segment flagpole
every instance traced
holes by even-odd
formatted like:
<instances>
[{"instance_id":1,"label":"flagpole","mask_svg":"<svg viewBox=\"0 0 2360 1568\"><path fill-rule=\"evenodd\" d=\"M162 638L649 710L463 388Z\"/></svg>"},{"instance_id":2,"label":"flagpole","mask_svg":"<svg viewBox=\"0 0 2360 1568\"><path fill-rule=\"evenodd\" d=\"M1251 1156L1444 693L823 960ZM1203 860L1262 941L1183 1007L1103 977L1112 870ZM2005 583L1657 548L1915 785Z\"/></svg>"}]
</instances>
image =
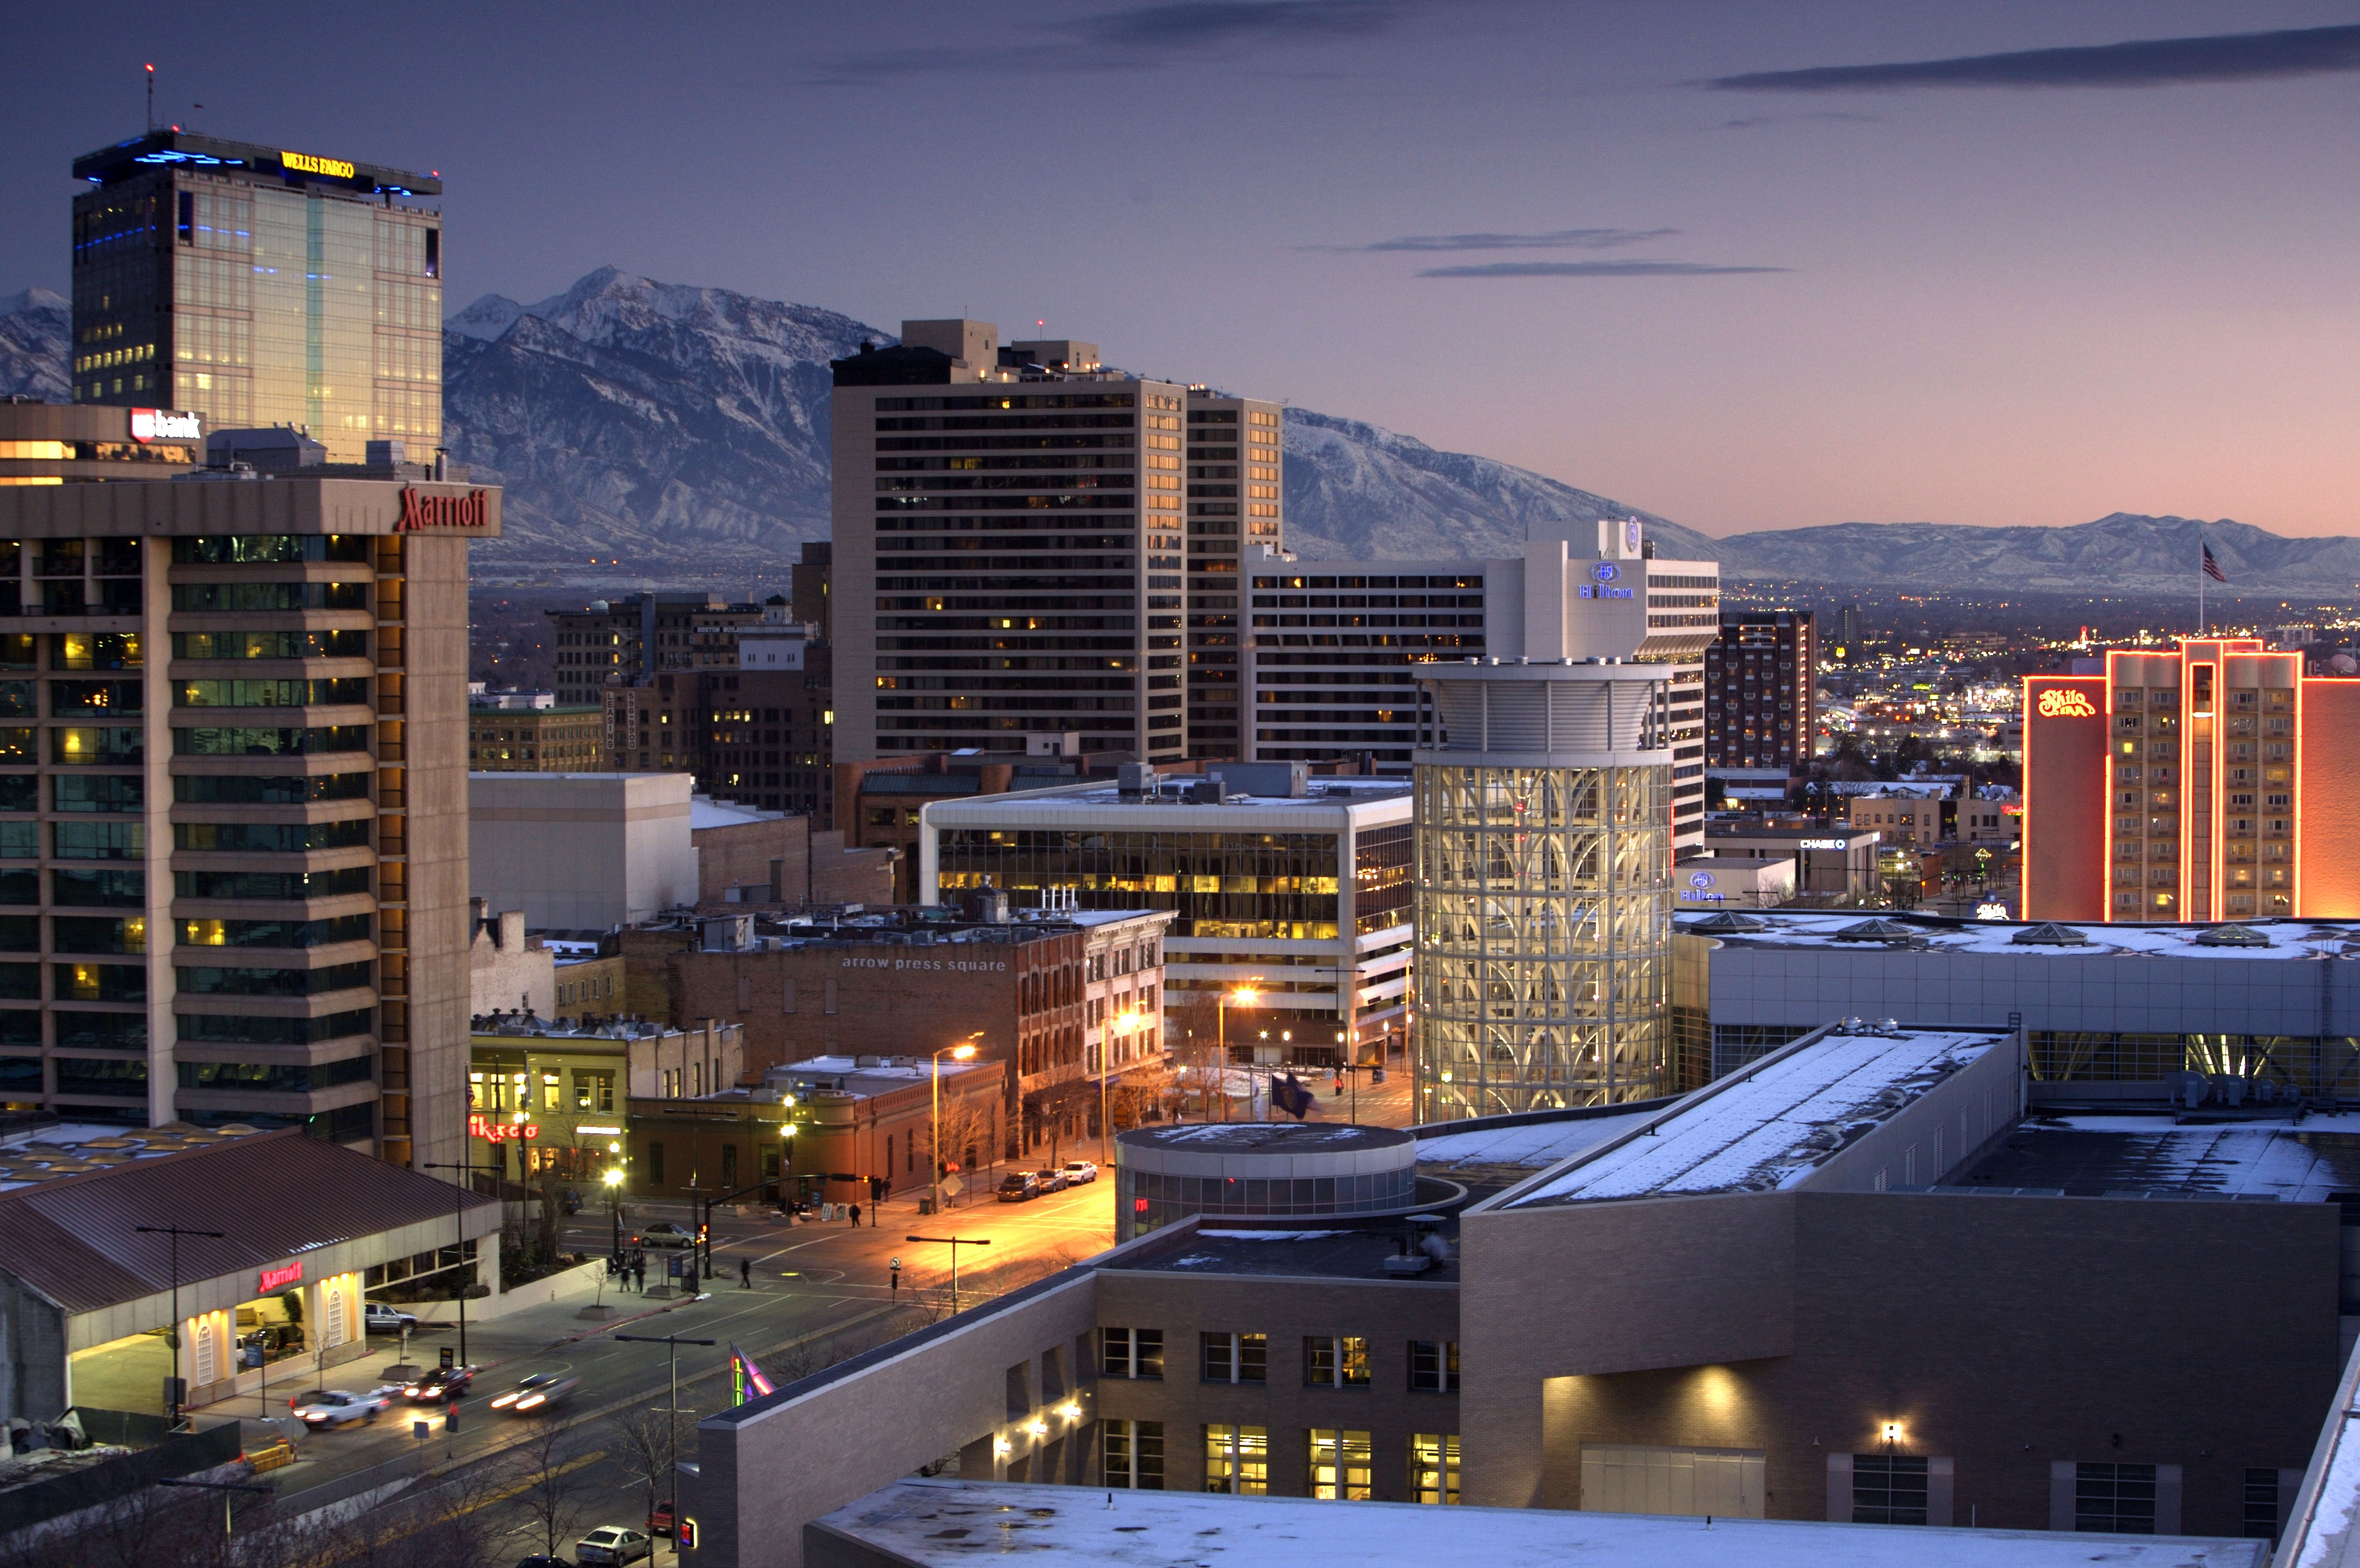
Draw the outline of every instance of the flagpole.
<instances>
[{"instance_id":1,"label":"flagpole","mask_svg":"<svg viewBox=\"0 0 2360 1568\"><path fill-rule=\"evenodd\" d=\"M2200 557L2199 569L2200 609L2198 636L2201 639L2205 634L2205 580L2207 573L2203 571L2204 559L2208 549L2202 525L2200 521Z\"/></svg>"}]
</instances>

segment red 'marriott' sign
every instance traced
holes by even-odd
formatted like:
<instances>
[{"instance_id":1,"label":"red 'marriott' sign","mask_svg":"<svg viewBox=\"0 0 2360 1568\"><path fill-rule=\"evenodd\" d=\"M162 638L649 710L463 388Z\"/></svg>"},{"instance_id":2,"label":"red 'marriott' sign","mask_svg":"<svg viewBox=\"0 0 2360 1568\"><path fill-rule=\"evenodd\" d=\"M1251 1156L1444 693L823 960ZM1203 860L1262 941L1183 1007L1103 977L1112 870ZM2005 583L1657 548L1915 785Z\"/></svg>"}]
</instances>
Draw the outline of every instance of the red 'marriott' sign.
<instances>
[{"instance_id":1,"label":"red 'marriott' sign","mask_svg":"<svg viewBox=\"0 0 2360 1568\"><path fill-rule=\"evenodd\" d=\"M402 532L439 528L468 528L483 527L486 519L486 491L480 489L472 490L463 496L431 496L406 487L401 492L402 511L394 531Z\"/></svg>"},{"instance_id":2,"label":"red 'marriott' sign","mask_svg":"<svg viewBox=\"0 0 2360 1568\"><path fill-rule=\"evenodd\" d=\"M257 1294L265 1294L301 1280L303 1273L303 1264L300 1260L281 1267L262 1271L258 1277Z\"/></svg>"}]
</instances>

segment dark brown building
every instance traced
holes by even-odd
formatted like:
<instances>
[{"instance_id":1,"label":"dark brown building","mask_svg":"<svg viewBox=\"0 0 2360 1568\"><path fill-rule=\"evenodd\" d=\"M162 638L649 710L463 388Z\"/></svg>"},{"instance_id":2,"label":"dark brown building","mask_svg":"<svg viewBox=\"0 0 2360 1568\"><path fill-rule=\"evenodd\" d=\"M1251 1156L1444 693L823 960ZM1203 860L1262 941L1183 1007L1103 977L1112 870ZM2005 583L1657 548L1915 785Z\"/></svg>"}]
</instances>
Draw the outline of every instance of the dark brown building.
<instances>
[{"instance_id":1,"label":"dark brown building","mask_svg":"<svg viewBox=\"0 0 2360 1568\"><path fill-rule=\"evenodd\" d=\"M1706 759L1708 767L1795 769L1811 759L1816 737L1816 648L1810 611L1725 612L1718 638L1705 653Z\"/></svg>"},{"instance_id":2,"label":"dark brown building","mask_svg":"<svg viewBox=\"0 0 2360 1568\"><path fill-rule=\"evenodd\" d=\"M1012 1063L1005 1127L1022 1135L1010 1154L1096 1132L1102 1043L1114 1080L1160 1076L1163 1070L1163 932L1171 917L1162 912L1118 911L1011 919L998 919L959 920L940 908L784 918L748 914L628 929L620 936L633 1008L681 1018L716 1018L743 1025L748 1075L812 1058L918 1056L971 1041L981 1058Z\"/></svg>"}]
</instances>

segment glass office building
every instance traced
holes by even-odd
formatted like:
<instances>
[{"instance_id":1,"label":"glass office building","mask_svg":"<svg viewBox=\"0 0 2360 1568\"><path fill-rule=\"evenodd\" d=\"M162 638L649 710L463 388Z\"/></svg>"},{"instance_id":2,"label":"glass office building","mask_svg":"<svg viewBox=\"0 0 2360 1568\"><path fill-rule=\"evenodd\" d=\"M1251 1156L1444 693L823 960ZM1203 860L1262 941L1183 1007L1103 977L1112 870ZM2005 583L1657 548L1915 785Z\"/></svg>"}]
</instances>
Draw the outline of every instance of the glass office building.
<instances>
[{"instance_id":1,"label":"glass office building","mask_svg":"<svg viewBox=\"0 0 2360 1568\"><path fill-rule=\"evenodd\" d=\"M73 207L72 387L74 402L159 407L203 415L209 429L296 425L325 445L329 462L363 463L370 440L400 441L410 462L427 461L442 441L441 213L421 201L441 195L438 177L164 130L77 158L73 173L87 185Z\"/></svg>"},{"instance_id":2,"label":"glass office building","mask_svg":"<svg viewBox=\"0 0 2360 1568\"><path fill-rule=\"evenodd\" d=\"M1658 667L1616 664L1504 665L1470 661L1420 671L1438 716L1437 746L1418 751L1415 771L1416 1119L1433 1121L1644 1099L1664 1093L1669 1044L1671 755L1666 740L1670 672Z\"/></svg>"}]
</instances>

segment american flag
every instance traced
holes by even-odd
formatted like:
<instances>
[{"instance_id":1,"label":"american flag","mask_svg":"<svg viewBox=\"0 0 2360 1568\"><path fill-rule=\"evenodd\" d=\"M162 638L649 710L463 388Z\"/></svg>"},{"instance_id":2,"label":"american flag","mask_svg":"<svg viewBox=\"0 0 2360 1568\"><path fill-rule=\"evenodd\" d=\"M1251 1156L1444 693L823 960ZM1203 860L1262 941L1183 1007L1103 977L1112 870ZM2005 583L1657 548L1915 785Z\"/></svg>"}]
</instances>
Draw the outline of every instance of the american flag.
<instances>
[{"instance_id":1,"label":"american flag","mask_svg":"<svg viewBox=\"0 0 2360 1568\"><path fill-rule=\"evenodd\" d=\"M2224 572L2209 549L2209 543L2202 545L2202 570L2205 575L2216 581L2225 583L2227 580Z\"/></svg>"}]
</instances>

